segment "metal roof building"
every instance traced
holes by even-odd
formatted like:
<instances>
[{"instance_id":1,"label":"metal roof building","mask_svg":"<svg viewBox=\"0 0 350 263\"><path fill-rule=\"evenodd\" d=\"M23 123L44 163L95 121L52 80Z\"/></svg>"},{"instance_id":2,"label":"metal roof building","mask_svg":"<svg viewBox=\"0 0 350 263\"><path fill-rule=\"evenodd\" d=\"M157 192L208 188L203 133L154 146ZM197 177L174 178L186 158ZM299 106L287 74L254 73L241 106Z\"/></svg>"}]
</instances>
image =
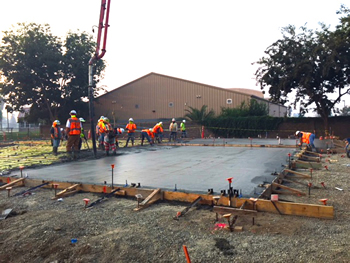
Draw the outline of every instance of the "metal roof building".
<instances>
[{"instance_id":1,"label":"metal roof building","mask_svg":"<svg viewBox=\"0 0 350 263\"><path fill-rule=\"evenodd\" d=\"M149 121L175 118L181 118L186 114L185 110L191 107L199 109L204 105L208 105L208 109L213 109L217 115L220 113L222 107L236 108L244 101L249 102L251 98L267 103L269 108L269 114L272 116L284 116L287 111L287 107L280 105L271 103L258 95L257 91L247 90L243 93L243 89L226 89L195 82L173 77L155 73L150 73L144 76L113 90L97 98L94 103L95 113L95 117L106 116L112 120L125 121L131 117L135 120Z\"/></svg>"}]
</instances>

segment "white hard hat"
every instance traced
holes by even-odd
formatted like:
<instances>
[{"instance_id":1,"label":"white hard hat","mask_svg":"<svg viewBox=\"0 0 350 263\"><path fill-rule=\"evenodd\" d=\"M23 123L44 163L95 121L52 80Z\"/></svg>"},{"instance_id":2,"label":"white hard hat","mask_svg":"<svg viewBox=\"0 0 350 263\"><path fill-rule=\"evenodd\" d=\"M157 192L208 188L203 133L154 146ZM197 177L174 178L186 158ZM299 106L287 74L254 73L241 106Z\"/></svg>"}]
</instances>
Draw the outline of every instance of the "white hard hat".
<instances>
[{"instance_id":1,"label":"white hard hat","mask_svg":"<svg viewBox=\"0 0 350 263\"><path fill-rule=\"evenodd\" d=\"M60 125L60 121L59 120L55 120L54 123L57 123L55 124Z\"/></svg>"},{"instance_id":2,"label":"white hard hat","mask_svg":"<svg viewBox=\"0 0 350 263\"><path fill-rule=\"evenodd\" d=\"M161 126L164 124L161 122L157 123Z\"/></svg>"},{"instance_id":3,"label":"white hard hat","mask_svg":"<svg viewBox=\"0 0 350 263\"><path fill-rule=\"evenodd\" d=\"M300 132L301 131L296 131L295 135L298 136Z\"/></svg>"},{"instance_id":4,"label":"white hard hat","mask_svg":"<svg viewBox=\"0 0 350 263\"><path fill-rule=\"evenodd\" d=\"M172 121L175 121L175 118L172 118Z\"/></svg>"},{"instance_id":5,"label":"white hard hat","mask_svg":"<svg viewBox=\"0 0 350 263\"><path fill-rule=\"evenodd\" d=\"M151 128L149 128L149 131L153 132L153 129Z\"/></svg>"},{"instance_id":6,"label":"white hard hat","mask_svg":"<svg viewBox=\"0 0 350 263\"><path fill-rule=\"evenodd\" d=\"M72 110L71 109L70 114L76 114L78 113L74 110Z\"/></svg>"},{"instance_id":7,"label":"white hard hat","mask_svg":"<svg viewBox=\"0 0 350 263\"><path fill-rule=\"evenodd\" d=\"M129 118L129 121L133 122L134 121L133 118Z\"/></svg>"},{"instance_id":8,"label":"white hard hat","mask_svg":"<svg viewBox=\"0 0 350 263\"><path fill-rule=\"evenodd\" d=\"M187 120L183 120L183 123L187 122L185 121Z\"/></svg>"},{"instance_id":9,"label":"white hard hat","mask_svg":"<svg viewBox=\"0 0 350 263\"><path fill-rule=\"evenodd\" d=\"M110 120L106 117L104 117L103 120L104 121L108 123L109 123Z\"/></svg>"},{"instance_id":10,"label":"white hard hat","mask_svg":"<svg viewBox=\"0 0 350 263\"><path fill-rule=\"evenodd\" d=\"M79 118L80 123L81 122L85 122L85 119L81 117L82 118Z\"/></svg>"}]
</instances>

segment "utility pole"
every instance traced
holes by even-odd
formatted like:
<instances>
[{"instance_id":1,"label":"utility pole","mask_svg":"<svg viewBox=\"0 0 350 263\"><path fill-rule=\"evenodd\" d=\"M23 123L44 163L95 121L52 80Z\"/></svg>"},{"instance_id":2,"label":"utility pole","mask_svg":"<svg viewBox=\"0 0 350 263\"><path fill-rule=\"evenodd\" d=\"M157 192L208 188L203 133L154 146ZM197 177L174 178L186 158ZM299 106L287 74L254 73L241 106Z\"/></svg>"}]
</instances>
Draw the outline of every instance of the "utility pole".
<instances>
[{"instance_id":1,"label":"utility pole","mask_svg":"<svg viewBox=\"0 0 350 263\"><path fill-rule=\"evenodd\" d=\"M89 64L89 85L88 89L89 103L89 109L91 128L91 134L94 154L95 158L97 157L96 140L95 127L93 119L94 115L94 111L93 104L94 95L93 70L93 63L100 59L105 55L106 51L107 32L109 25L108 25L110 5L110 0L108 0L107 6L106 8L106 4L107 0L102 0L101 5L99 22L97 40L96 50L94 56L90 59ZM103 47L100 54L100 45L103 27L104 29ZM106 19L104 22L104 16L106 12Z\"/></svg>"}]
</instances>

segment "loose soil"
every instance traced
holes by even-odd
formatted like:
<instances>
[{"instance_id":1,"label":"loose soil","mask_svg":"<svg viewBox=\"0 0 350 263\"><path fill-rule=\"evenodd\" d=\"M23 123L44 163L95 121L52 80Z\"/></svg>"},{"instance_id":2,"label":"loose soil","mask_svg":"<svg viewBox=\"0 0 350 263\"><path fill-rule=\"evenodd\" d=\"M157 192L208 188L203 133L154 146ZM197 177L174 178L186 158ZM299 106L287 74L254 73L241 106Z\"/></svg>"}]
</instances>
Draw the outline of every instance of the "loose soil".
<instances>
[{"instance_id":1,"label":"loose soil","mask_svg":"<svg viewBox=\"0 0 350 263\"><path fill-rule=\"evenodd\" d=\"M98 194L88 193L80 193L64 198L60 201L51 199L54 195L54 191L41 188L25 196L12 196L26 188L21 187L13 189L9 198L7 191L0 191L0 213L6 209L11 208L13 212L4 220L0 220L0 262L186 262L183 246L186 245L192 262L349 262L350 228L349 222L350 206L349 202L350 198L350 159L341 153L323 157L328 169L313 171L313 183L321 188L311 190L311 196L283 196L283 199L301 203L320 204L319 198L328 198L328 204L334 207L335 217L331 220L283 215L259 212L253 216L251 214L239 215L235 226L243 226L243 232L232 232L222 227L227 221L220 216L219 221L215 221L216 216L211 207L205 206L191 209L183 216L174 221L177 212L183 210L189 204L160 202L138 212L133 210L137 205L135 198L112 197L90 208L85 208L83 199L88 198L93 202L102 197ZM307 193L307 189L299 184L288 185ZM320 182L324 182L326 189L321 186Z\"/></svg>"}]
</instances>

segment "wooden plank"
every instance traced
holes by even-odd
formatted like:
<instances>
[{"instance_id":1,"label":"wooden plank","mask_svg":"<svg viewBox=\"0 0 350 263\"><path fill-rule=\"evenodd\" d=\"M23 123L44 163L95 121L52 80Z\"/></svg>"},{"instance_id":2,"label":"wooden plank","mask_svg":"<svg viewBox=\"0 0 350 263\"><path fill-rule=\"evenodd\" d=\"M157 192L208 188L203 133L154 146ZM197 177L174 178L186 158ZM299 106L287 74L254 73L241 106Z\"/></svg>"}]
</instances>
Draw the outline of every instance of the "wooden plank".
<instances>
[{"instance_id":1,"label":"wooden plank","mask_svg":"<svg viewBox=\"0 0 350 263\"><path fill-rule=\"evenodd\" d=\"M285 215L290 215L311 217L318 218L333 219L334 215L334 208L331 206L308 204L304 204L278 201L278 207L281 213ZM193 193L174 192L168 191L162 191L164 200L171 201L189 202L190 203L200 196L203 197L199 204L213 205L213 196L205 194L200 195ZM277 213L277 212L270 200L257 199L256 206L257 211ZM120 187L121 191L125 190L125 195L134 197L137 193L141 193L146 196L152 193L155 189L144 189L136 188ZM238 207L242 206L244 202L247 202L245 206L246 210L253 209L253 206L247 198L233 198L232 207L238 209ZM102 193L103 189L103 185L98 185L82 184L81 189L82 191ZM26 178L26 186L34 186L39 184L43 181L41 180L30 179ZM69 187L74 183L62 182L51 182L54 183L58 183L60 189ZM221 196L217 206L228 204L228 198L225 196ZM51 189L51 185L43 187Z\"/></svg>"},{"instance_id":2,"label":"wooden plank","mask_svg":"<svg viewBox=\"0 0 350 263\"><path fill-rule=\"evenodd\" d=\"M288 169L284 169L283 173L284 172L291 173L297 175L298 175L305 178L310 179L311 179L311 175L309 175L295 171Z\"/></svg>"},{"instance_id":3,"label":"wooden plank","mask_svg":"<svg viewBox=\"0 0 350 263\"><path fill-rule=\"evenodd\" d=\"M156 196L158 194L160 194L161 189L159 188L155 190L143 200L140 204L140 206L142 206L147 205L147 204L151 199L155 197L157 198L156 199L156 201L160 199L160 195L156 197Z\"/></svg>"},{"instance_id":4,"label":"wooden plank","mask_svg":"<svg viewBox=\"0 0 350 263\"><path fill-rule=\"evenodd\" d=\"M296 160L294 161L295 163L297 168L306 168L321 169L322 167L322 163L310 162L308 162L300 160Z\"/></svg>"},{"instance_id":5,"label":"wooden plank","mask_svg":"<svg viewBox=\"0 0 350 263\"><path fill-rule=\"evenodd\" d=\"M275 187L278 187L288 191L302 195L306 195L307 194L296 189L288 187L287 186L275 183L273 183L271 184Z\"/></svg>"},{"instance_id":6,"label":"wooden plank","mask_svg":"<svg viewBox=\"0 0 350 263\"><path fill-rule=\"evenodd\" d=\"M76 188L81 185L79 184L73 184L62 191L56 194L56 196L51 199L56 199L61 197L64 196L65 196L76 193L76 192L80 190L76 189Z\"/></svg>"},{"instance_id":7,"label":"wooden plank","mask_svg":"<svg viewBox=\"0 0 350 263\"><path fill-rule=\"evenodd\" d=\"M257 211L255 210L243 209L231 207L221 206L214 206L213 209L213 211L219 214L234 213L244 213L242 214L249 213L257 213Z\"/></svg>"},{"instance_id":8,"label":"wooden plank","mask_svg":"<svg viewBox=\"0 0 350 263\"><path fill-rule=\"evenodd\" d=\"M21 182L23 185L24 183L25 178L20 178L18 179L17 179L11 182L0 187L0 191L1 190L7 189L6 188L14 185Z\"/></svg>"}]
</instances>

